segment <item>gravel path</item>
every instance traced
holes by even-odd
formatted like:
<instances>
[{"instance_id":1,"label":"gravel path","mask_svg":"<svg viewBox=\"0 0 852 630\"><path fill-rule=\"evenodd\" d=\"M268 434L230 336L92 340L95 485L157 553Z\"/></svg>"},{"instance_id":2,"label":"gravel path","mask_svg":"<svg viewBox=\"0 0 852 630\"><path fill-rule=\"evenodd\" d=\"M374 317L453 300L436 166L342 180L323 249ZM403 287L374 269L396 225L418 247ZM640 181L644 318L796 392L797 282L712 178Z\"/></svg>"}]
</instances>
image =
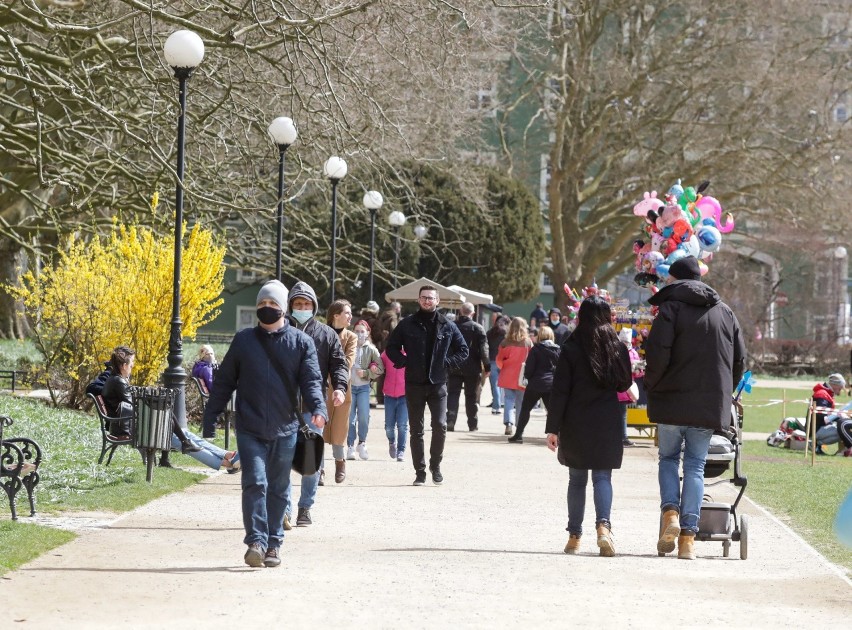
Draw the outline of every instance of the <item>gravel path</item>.
<instances>
[{"instance_id":1,"label":"gravel path","mask_svg":"<svg viewBox=\"0 0 852 630\"><path fill-rule=\"evenodd\" d=\"M579 556L564 556L567 474L537 436L520 445L507 444L497 417L484 415L481 432L448 434L443 486L413 487L411 462L397 463L388 459L380 409L372 411L369 461L349 462L347 482L321 487L311 526L287 533L280 569L249 569L242 561L239 475L216 475L183 492L164 497L118 518L98 514L83 516L98 524L81 530L79 538L6 575L0 584L0 628L193 628L294 623L293 627L420 628L598 627L602 628L689 627L836 627L849 617L852 585L844 572L829 563L780 522L747 501L742 509L750 518L749 559L741 562L737 543L730 558L722 558L722 543L696 542L698 560L691 562L656 557L657 508L656 450L648 445L627 450L623 469L614 474L615 498L613 518L617 557L599 558L594 542L592 497L587 503L587 533ZM712 491L716 500L731 501L733 488L728 484ZM535 415L528 430L530 437L543 434L543 416Z\"/></svg>"}]
</instances>

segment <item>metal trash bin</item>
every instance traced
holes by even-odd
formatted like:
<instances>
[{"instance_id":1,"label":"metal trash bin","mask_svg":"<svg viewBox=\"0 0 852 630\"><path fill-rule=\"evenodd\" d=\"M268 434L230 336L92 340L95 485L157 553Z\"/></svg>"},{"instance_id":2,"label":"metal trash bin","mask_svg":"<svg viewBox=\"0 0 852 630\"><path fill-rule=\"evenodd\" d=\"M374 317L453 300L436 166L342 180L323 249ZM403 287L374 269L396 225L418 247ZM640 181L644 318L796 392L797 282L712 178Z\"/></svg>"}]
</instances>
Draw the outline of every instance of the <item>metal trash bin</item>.
<instances>
[{"instance_id":1,"label":"metal trash bin","mask_svg":"<svg viewBox=\"0 0 852 630\"><path fill-rule=\"evenodd\" d=\"M172 424L172 415L175 398L174 390L163 387L131 387L131 394L134 408L133 445L138 449L147 451L147 462L146 481L152 482L153 470L157 451L169 450L171 446Z\"/></svg>"}]
</instances>

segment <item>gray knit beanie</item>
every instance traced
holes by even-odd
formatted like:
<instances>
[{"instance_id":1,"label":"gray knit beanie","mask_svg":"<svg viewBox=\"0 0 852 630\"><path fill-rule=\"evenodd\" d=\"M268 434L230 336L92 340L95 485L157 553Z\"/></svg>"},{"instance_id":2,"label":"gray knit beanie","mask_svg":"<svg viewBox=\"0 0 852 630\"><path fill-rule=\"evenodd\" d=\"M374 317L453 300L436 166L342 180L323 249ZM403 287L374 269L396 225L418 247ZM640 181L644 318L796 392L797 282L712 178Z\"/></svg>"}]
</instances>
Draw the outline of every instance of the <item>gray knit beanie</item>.
<instances>
[{"instance_id":1,"label":"gray knit beanie","mask_svg":"<svg viewBox=\"0 0 852 630\"><path fill-rule=\"evenodd\" d=\"M277 280L268 280L261 288L257 296L256 305L265 299L270 299L276 302L282 311L286 312L288 300L288 290L283 283Z\"/></svg>"}]
</instances>

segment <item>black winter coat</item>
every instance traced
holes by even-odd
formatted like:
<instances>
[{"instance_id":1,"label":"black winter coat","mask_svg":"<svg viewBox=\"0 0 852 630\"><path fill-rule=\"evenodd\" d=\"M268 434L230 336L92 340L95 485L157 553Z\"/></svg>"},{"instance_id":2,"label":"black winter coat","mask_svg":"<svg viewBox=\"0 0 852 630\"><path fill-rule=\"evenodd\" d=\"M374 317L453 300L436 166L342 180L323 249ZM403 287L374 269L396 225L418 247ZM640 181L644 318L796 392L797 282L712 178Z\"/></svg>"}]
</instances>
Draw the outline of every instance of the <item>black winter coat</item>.
<instances>
[{"instance_id":1,"label":"black winter coat","mask_svg":"<svg viewBox=\"0 0 852 630\"><path fill-rule=\"evenodd\" d=\"M484 372L490 371L489 348L485 332L482 326L468 317L460 316L456 324L468 347L469 355L460 367L450 371L454 375L477 376Z\"/></svg>"},{"instance_id":2,"label":"black winter coat","mask_svg":"<svg viewBox=\"0 0 852 630\"><path fill-rule=\"evenodd\" d=\"M560 347L552 342L539 342L532 347L526 359L524 375L527 380L527 389L542 392L550 392L553 384L553 377L560 353Z\"/></svg>"},{"instance_id":3,"label":"black winter coat","mask_svg":"<svg viewBox=\"0 0 852 630\"><path fill-rule=\"evenodd\" d=\"M448 370L458 368L469 355L468 347L457 326L438 312L437 317L437 330L430 365L426 364L426 350L427 330L424 324L416 314L404 317L390 335L385 351L397 369L406 368L405 379L406 383L421 384L435 384L446 383L448 379ZM406 354L401 354L404 347Z\"/></svg>"},{"instance_id":4,"label":"black winter coat","mask_svg":"<svg viewBox=\"0 0 852 630\"><path fill-rule=\"evenodd\" d=\"M329 326L311 318L301 330L314 340L323 386L327 387L330 378L333 389L346 392L348 388L349 376L349 367L338 334ZM300 329L297 321L293 317L288 317L289 324Z\"/></svg>"},{"instance_id":5,"label":"black winter coat","mask_svg":"<svg viewBox=\"0 0 852 630\"><path fill-rule=\"evenodd\" d=\"M563 343L554 375L545 432L559 434L559 460L566 466L582 469L617 469L621 467L623 455L623 432L622 407L618 400L617 393L630 387L630 361L627 348L619 343L620 360L625 364L626 380L610 389L601 386L595 378L588 358L572 335Z\"/></svg>"},{"instance_id":6,"label":"black winter coat","mask_svg":"<svg viewBox=\"0 0 852 630\"><path fill-rule=\"evenodd\" d=\"M495 326L488 330L486 337L489 349L489 361L491 362L496 361L497 356L499 353L500 345L506 337L506 331Z\"/></svg>"},{"instance_id":7,"label":"black winter coat","mask_svg":"<svg viewBox=\"0 0 852 630\"><path fill-rule=\"evenodd\" d=\"M655 423L706 428L721 430L731 423L731 395L743 374L746 350L736 316L713 289L700 281L680 280L666 286L649 299L649 303L660 308L645 345L646 369L644 383L647 390L649 420Z\"/></svg>"},{"instance_id":8,"label":"black winter coat","mask_svg":"<svg viewBox=\"0 0 852 630\"><path fill-rule=\"evenodd\" d=\"M565 324L560 321L555 327L552 323L547 324L552 328L555 339L555 343L560 346L564 343L565 339L570 335L571 331Z\"/></svg>"}]
</instances>

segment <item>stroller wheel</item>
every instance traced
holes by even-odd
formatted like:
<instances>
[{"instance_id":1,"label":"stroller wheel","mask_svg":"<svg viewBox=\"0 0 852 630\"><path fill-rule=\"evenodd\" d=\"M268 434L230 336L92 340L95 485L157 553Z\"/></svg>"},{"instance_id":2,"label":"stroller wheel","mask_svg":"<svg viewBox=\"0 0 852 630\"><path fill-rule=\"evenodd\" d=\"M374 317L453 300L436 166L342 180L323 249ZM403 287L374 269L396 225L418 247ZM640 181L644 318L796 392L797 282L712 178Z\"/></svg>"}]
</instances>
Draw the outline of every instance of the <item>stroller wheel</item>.
<instances>
[{"instance_id":1,"label":"stroller wheel","mask_svg":"<svg viewBox=\"0 0 852 630\"><path fill-rule=\"evenodd\" d=\"M727 558L730 554L730 550L731 544L729 540L725 540L724 542L723 540L723 557Z\"/></svg>"},{"instance_id":2,"label":"stroller wheel","mask_svg":"<svg viewBox=\"0 0 852 630\"><path fill-rule=\"evenodd\" d=\"M748 555L748 516L743 514L740 518L740 560L746 560Z\"/></svg>"}]
</instances>

